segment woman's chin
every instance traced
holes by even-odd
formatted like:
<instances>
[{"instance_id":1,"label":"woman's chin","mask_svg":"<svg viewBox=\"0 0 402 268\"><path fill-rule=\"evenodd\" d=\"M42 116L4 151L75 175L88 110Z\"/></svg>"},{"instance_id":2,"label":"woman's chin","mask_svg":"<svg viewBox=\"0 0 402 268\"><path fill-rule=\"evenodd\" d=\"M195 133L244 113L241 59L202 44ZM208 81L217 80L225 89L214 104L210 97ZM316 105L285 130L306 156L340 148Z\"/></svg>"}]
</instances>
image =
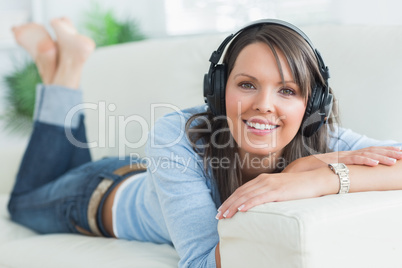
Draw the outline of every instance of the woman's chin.
<instances>
[{"instance_id":1,"label":"woman's chin","mask_svg":"<svg viewBox=\"0 0 402 268\"><path fill-rule=\"evenodd\" d=\"M245 153L256 157L268 157L274 155L279 155L282 150L276 147L274 149L273 147L266 144L259 144L261 145L255 144L257 145L247 146L246 146L240 149Z\"/></svg>"}]
</instances>

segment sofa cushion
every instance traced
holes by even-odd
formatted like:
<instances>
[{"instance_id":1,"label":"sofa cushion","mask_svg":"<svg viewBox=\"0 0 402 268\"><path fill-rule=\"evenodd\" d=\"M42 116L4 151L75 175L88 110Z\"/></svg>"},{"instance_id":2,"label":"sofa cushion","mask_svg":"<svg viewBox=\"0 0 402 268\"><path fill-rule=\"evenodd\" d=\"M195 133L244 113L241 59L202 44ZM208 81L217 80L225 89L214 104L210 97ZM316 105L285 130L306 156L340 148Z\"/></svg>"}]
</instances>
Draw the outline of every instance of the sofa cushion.
<instances>
[{"instance_id":1,"label":"sofa cushion","mask_svg":"<svg viewBox=\"0 0 402 268\"><path fill-rule=\"evenodd\" d=\"M55 267L62 268L81 267L85 268L90 267L104 268L117 267L136 267L140 268L147 267L153 268L176 267L179 260L174 248L168 245L161 245L131 241L118 240L113 238L85 237L80 235L64 234L54 234L50 235L39 235L30 237L20 240L16 240L0 246L1 257L0 258L0 266L11 267L25 267L36 268Z\"/></svg>"},{"instance_id":2,"label":"sofa cushion","mask_svg":"<svg viewBox=\"0 0 402 268\"><path fill-rule=\"evenodd\" d=\"M132 241L119 240L111 238L90 237L72 234L62 234L40 235L18 224L11 222L6 208L6 204L8 199L8 195L0 195L0 267L19 267L23 268L28 267L32 268L61 267L69 268L74 267L106 267L153 267L157 268L170 267L177 267L179 259L177 254L174 248L166 244L162 245Z\"/></svg>"}]
</instances>

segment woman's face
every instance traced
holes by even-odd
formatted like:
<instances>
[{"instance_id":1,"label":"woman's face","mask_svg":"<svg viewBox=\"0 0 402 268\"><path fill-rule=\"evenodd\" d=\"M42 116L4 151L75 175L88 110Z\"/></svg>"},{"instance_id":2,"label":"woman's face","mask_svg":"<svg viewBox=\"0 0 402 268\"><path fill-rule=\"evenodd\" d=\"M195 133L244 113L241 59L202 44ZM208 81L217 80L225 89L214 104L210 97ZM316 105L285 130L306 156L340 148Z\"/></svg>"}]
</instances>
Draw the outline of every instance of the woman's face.
<instances>
[{"instance_id":1,"label":"woman's face","mask_svg":"<svg viewBox=\"0 0 402 268\"><path fill-rule=\"evenodd\" d=\"M294 138L301 124L306 107L306 102L298 86L294 81L285 57L281 51L276 50L282 67L284 83L274 55L269 46L261 42L247 45L240 53L228 78L226 89L226 110L230 131L239 146L241 154L248 153L261 156L266 156L273 152L280 156L284 147Z\"/></svg>"}]
</instances>

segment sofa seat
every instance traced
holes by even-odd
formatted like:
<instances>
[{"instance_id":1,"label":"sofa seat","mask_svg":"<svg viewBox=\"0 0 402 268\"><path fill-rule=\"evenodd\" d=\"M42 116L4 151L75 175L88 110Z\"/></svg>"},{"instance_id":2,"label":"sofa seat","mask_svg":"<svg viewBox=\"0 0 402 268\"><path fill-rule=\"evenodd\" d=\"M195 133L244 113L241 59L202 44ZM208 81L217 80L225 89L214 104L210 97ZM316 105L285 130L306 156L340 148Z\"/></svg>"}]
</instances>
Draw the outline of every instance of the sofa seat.
<instances>
[{"instance_id":1,"label":"sofa seat","mask_svg":"<svg viewBox=\"0 0 402 268\"><path fill-rule=\"evenodd\" d=\"M174 248L166 244L162 245L133 241L118 240L112 238L88 237L80 235L64 234L58 234L40 235L20 225L10 221L6 206L8 199L8 195L0 193L0 267L43 268L63 268L80 267L84 268L93 267L101 268L103 267L108 268L112 267L165 268L177 267L179 258Z\"/></svg>"}]
</instances>

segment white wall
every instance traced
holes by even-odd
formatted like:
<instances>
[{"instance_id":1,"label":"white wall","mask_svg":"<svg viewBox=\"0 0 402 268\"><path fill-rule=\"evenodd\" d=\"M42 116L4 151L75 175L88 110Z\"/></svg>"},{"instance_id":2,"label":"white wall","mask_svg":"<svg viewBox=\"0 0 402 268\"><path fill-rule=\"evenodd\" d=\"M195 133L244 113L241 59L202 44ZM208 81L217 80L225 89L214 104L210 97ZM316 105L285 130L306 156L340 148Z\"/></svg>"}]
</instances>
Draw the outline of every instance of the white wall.
<instances>
[{"instance_id":1,"label":"white wall","mask_svg":"<svg viewBox=\"0 0 402 268\"><path fill-rule=\"evenodd\" d=\"M333 3L333 11L337 18L338 22L345 24L354 24L377 25L402 25L402 17L401 13L402 7L402 1L398 0L334 0Z\"/></svg>"},{"instance_id":2,"label":"white wall","mask_svg":"<svg viewBox=\"0 0 402 268\"><path fill-rule=\"evenodd\" d=\"M142 30L150 37L157 37L165 35L165 23L164 0L137 0L133 1L129 0L96 0L103 8L111 9L121 18L131 17L136 19L139 23ZM37 6L43 6L42 15L35 20L45 24L51 19L55 17L66 16L71 18L77 27L79 27L86 11L90 9L92 1L72 0L37 0Z\"/></svg>"}]
</instances>

